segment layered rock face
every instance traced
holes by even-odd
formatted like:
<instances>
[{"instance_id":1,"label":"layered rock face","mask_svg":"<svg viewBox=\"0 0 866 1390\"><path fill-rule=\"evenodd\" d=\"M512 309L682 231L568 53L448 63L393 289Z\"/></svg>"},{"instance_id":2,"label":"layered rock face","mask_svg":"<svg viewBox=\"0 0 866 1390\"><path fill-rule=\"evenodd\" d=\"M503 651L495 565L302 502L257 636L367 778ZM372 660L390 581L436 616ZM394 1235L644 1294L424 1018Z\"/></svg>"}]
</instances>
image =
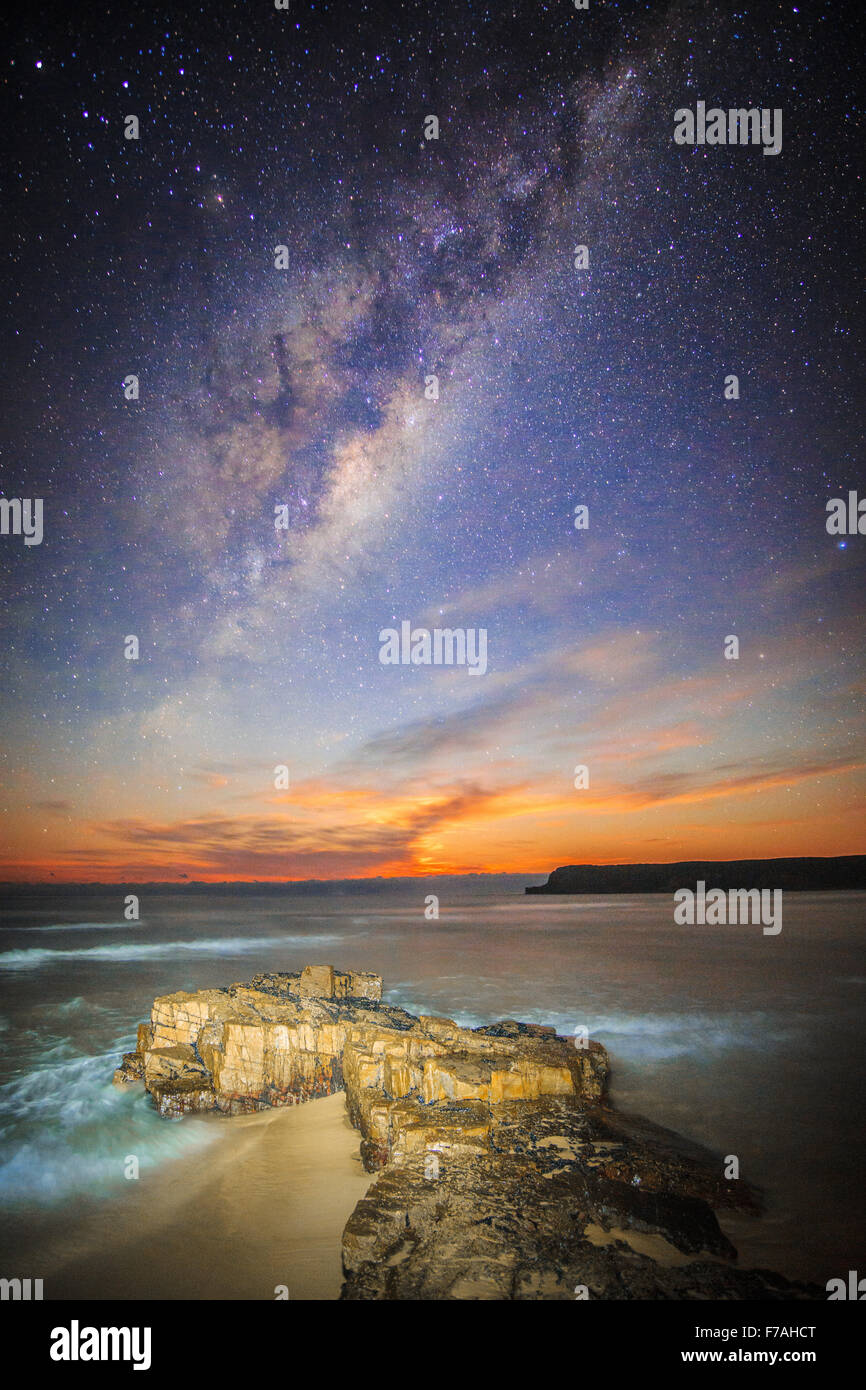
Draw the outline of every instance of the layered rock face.
<instances>
[{"instance_id":1,"label":"layered rock face","mask_svg":"<svg viewBox=\"0 0 866 1390\"><path fill-rule=\"evenodd\" d=\"M758 1209L757 1195L745 1182L723 1180L721 1160L646 1121L617 1113L603 1103L609 1061L603 1047L591 1042L581 1049L549 1027L507 1021L477 1029L460 1028L452 1019L412 1015L382 1001L381 977L314 965L297 974L258 975L247 984L156 998L149 1023L139 1025L137 1050L125 1056L113 1079L120 1085L142 1082L164 1116L212 1110L233 1114L299 1102L345 1089L349 1118L360 1132L362 1162L376 1177L344 1229L344 1299L800 1298L824 1295L764 1271L739 1272L730 1266L736 1252L720 1230L713 1208Z\"/></svg>"},{"instance_id":2,"label":"layered rock face","mask_svg":"<svg viewBox=\"0 0 866 1390\"><path fill-rule=\"evenodd\" d=\"M429 1124L431 1116L447 1116L447 1102L478 1102L486 1112L490 1103L549 1095L602 1096L607 1055L594 1043L581 1053L552 1029L510 1022L476 1030L461 1029L452 1020L415 1016L381 1001L382 978L315 965L298 974L258 975L249 983L191 993L183 991L155 999L149 1023L139 1025L137 1051L125 1055L114 1077L116 1084L143 1081L161 1114L214 1110L236 1115L272 1105L297 1103L345 1089L352 1122L362 1131L365 1163L371 1171L421 1143L418 1123Z\"/></svg>"},{"instance_id":3,"label":"layered rock face","mask_svg":"<svg viewBox=\"0 0 866 1390\"><path fill-rule=\"evenodd\" d=\"M412 1016L381 1003L381 977L335 970L329 966L312 966L297 974L257 976L249 983L191 993L183 991L155 999L149 1023L139 1025L137 1052L125 1055L113 1079L119 1084L142 1080L161 1114L169 1116L211 1110L232 1114L251 1112L265 1106L298 1103L343 1089L342 1054L351 1037L372 1038L377 1029L401 1031L412 1027Z\"/></svg>"}]
</instances>

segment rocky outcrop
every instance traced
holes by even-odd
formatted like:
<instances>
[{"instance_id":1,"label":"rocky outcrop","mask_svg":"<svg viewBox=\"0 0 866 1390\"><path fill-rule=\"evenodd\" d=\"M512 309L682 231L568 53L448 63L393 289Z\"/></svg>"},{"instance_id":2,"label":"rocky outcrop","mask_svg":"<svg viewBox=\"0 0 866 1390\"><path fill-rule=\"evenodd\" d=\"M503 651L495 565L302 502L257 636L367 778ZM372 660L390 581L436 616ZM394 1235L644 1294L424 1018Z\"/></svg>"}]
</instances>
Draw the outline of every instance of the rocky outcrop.
<instances>
[{"instance_id":1,"label":"rocky outcrop","mask_svg":"<svg viewBox=\"0 0 866 1390\"><path fill-rule=\"evenodd\" d=\"M727 1207L758 1212L758 1196L748 1183L723 1179L722 1160L645 1120L617 1112L604 1103L608 1056L596 1042L580 1047L551 1028L508 1020L470 1030L447 1018L412 1015L383 1001L380 977L315 965L295 974L268 974L222 989L175 993L155 999L149 1023L139 1025L137 1051L126 1055L114 1075L117 1085L142 1083L163 1116L212 1110L232 1114L305 1101L344 1089L349 1117L360 1133L361 1161L375 1178L347 1224L343 1237L344 1299L778 1298L823 1296L764 1271L739 1272L731 1265L737 1254L719 1227L715 1211Z\"/></svg>"},{"instance_id":2,"label":"rocky outcrop","mask_svg":"<svg viewBox=\"0 0 866 1390\"><path fill-rule=\"evenodd\" d=\"M257 976L249 983L191 993L183 991L155 999L149 1023L139 1026L137 1051L124 1057L113 1078L118 1085L142 1080L161 1114L176 1115L194 1111L216 1110L229 1114L247 1113L267 1106L297 1103L343 1089L343 1054L350 1041L372 1045L379 1033L396 1034L411 1029L416 1021L409 1014L381 1003L381 977L313 966L297 974Z\"/></svg>"},{"instance_id":3,"label":"rocky outcrop","mask_svg":"<svg viewBox=\"0 0 866 1390\"><path fill-rule=\"evenodd\" d=\"M150 1022L139 1026L137 1051L124 1056L114 1078L119 1085L142 1080L161 1113L168 1115L214 1109L230 1114L304 1101L345 1089L351 1118L363 1135L365 1161L371 1170L418 1145L431 1116L447 1113L448 1102L479 1102L483 1109L507 1099L531 1099L543 1095L581 1095L588 1100L601 1097L606 1067L604 1050L593 1044L581 1053L549 1028L510 1023L474 1030L462 1029L453 1020L413 1015L381 1002L382 978L316 966L297 974L259 975L249 983L191 993L184 991L155 999Z\"/></svg>"}]
</instances>

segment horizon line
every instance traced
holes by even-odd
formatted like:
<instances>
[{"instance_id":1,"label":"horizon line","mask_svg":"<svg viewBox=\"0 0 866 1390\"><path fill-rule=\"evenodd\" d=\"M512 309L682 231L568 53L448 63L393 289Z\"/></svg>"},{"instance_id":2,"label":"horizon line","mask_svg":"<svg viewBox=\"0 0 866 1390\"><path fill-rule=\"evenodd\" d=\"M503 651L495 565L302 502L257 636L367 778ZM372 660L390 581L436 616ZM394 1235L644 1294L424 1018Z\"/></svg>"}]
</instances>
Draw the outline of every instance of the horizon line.
<instances>
[{"instance_id":1,"label":"horizon line","mask_svg":"<svg viewBox=\"0 0 866 1390\"><path fill-rule=\"evenodd\" d=\"M785 862L790 863L818 863L866 858L866 854L844 854L840 855L784 855L715 860L706 858L661 860L573 862L556 866L552 869L449 872L443 871L425 874L373 875L346 878L264 879L123 879L113 880L91 879L0 879L0 888L77 888L158 887L182 889L191 887L262 888L296 887L310 885L382 884L443 879L531 878L539 876L550 876L556 869L573 868L639 868L683 864L697 864L718 865Z\"/></svg>"}]
</instances>

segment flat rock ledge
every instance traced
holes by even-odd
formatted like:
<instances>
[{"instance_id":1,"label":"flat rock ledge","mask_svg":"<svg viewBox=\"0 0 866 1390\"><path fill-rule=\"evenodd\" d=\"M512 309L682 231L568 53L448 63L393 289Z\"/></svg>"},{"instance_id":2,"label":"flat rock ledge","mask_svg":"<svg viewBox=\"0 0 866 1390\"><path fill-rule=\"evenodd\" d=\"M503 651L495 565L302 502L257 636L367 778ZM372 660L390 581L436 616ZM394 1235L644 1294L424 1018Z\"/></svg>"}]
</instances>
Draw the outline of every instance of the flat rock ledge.
<instances>
[{"instance_id":1,"label":"flat rock ledge","mask_svg":"<svg viewBox=\"0 0 866 1390\"><path fill-rule=\"evenodd\" d=\"M735 1249L720 1229L715 1211L725 1208L759 1214L761 1197L745 1180L725 1180L721 1158L644 1119L624 1114L606 1104L607 1053L598 1042L579 1047L550 1027L509 1021L469 1030L446 1018L412 1015L383 1001L381 976L310 965L299 973L263 974L229 987L161 996L154 1001L150 1021L139 1025L137 1050L124 1056L113 1078L121 1086L142 1083L163 1117L210 1110L234 1115L345 1091L350 1122L359 1130L361 1161L374 1178L343 1231L344 1299L554 1300L559 1299L818 1299L826 1293L763 1270L737 1270Z\"/></svg>"}]
</instances>

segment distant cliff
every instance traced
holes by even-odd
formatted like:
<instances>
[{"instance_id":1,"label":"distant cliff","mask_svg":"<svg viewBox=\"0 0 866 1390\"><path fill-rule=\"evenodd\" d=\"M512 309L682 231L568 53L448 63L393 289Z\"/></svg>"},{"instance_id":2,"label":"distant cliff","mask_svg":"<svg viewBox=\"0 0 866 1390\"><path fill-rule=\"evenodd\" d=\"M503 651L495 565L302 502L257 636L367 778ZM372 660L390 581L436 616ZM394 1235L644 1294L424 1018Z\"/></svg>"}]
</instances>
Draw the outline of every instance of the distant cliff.
<instances>
[{"instance_id":1,"label":"distant cliff","mask_svg":"<svg viewBox=\"0 0 866 1390\"><path fill-rule=\"evenodd\" d=\"M559 867L550 874L547 884L525 887L526 894L588 894L673 892L703 879L709 889L761 888L791 891L866 890L866 854L820 858L814 857L618 865L575 865Z\"/></svg>"}]
</instances>

